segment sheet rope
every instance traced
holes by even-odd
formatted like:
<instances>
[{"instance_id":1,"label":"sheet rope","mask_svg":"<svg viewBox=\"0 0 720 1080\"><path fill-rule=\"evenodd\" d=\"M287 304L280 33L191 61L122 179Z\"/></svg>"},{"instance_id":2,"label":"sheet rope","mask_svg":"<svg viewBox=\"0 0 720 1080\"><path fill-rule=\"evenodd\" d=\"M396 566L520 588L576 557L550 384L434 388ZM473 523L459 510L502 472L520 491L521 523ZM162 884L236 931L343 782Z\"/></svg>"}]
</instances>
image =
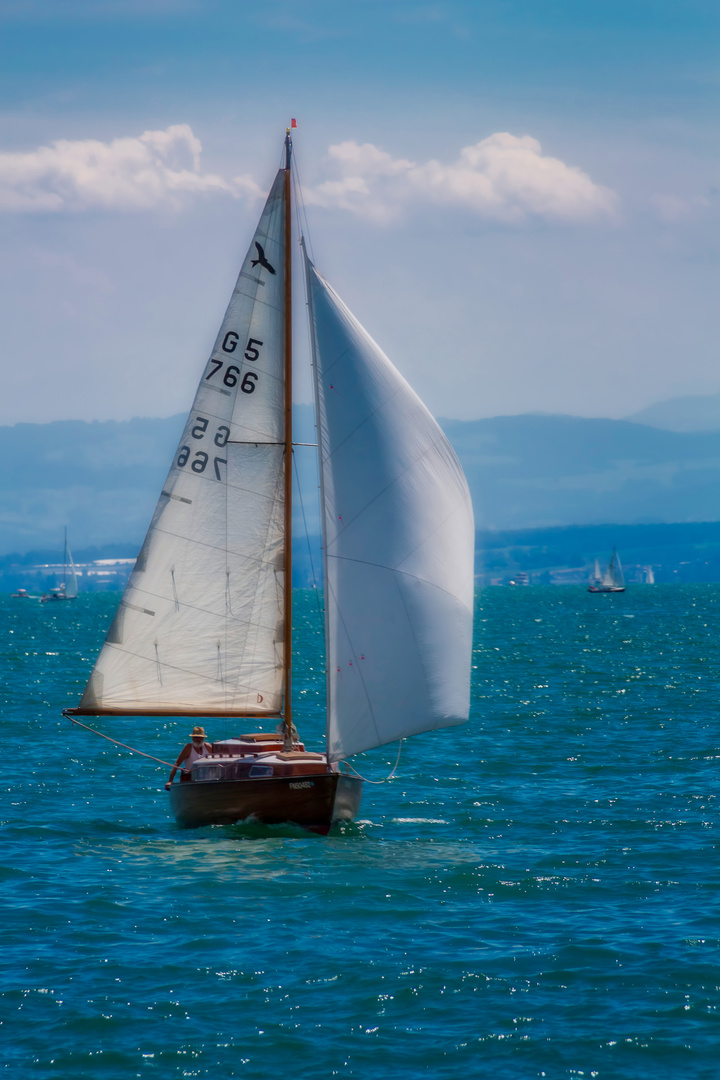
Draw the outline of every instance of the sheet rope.
<instances>
[{"instance_id":1,"label":"sheet rope","mask_svg":"<svg viewBox=\"0 0 720 1080\"><path fill-rule=\"evenodd\" d=\"M186 769L181 766L177 766L173 763L167 762L154 756L123 743L81 722L73 717L67 717L74 724L109 741L118 746L162 764L171 768L178 768L183 772L190 772L190 770Z\"/></svg>"},{"instance_id":2,"label":"sheet rope","mask_svg":"<svg viewBox=\"0 0 720 1080\"><path fill-rule=\"evenodd\" d=\"M390 774L385 778L378 781L370 780L359 773L348 761L344 761L351 773L367 783L376 785L385 783L393 778L398 767L403 740L401 739L399 742L397 758L392 770Z\"/></svg>"}]
</instances>

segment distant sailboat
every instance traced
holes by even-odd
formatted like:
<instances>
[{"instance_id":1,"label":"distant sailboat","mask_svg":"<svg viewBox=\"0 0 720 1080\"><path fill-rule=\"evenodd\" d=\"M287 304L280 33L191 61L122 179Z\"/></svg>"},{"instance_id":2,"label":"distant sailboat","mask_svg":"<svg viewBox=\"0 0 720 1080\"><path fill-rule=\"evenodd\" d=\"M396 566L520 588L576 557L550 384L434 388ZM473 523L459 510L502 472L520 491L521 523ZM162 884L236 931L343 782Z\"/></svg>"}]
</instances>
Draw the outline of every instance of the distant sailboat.
<instances>
[{"instance_id":1,"label":"distant sailboat","mask_svg":"<svg viewBox=\"0 0 720 1080\"><path fill-rule=\"evenodd\" d=\"M615 593L624 592L626 588L621 564L619 556L613 546L612 554L605 572L600 579L598 559L595 560L595 580L591 580L588 591L594 593Z\"/></svg>"},{"instance_id":2,"label":"distant sailboat","mask_svg":"<svg viewBox=\"0 0 720 1080\"><path fill-rule=\"evenodd\" d=\"M40 597L41 602L60 601L75 599L78 594L77 574L70 550L67 543L67 528L65 528L64 545L63 576L62 584Z\"/></svg>"},{"instance_id":3,"label":"distant sailboat","mask_svg":"<svg viewBox=\"0 0 720 1080\"><path fill-rule=\"evenodd\" d=\"M65 715L246 718L273 720L271 732L244 734L214 742L210 757L198 758L170 790L171 810L181 825L228 824L251 817L262 822L292 822L325 834L334 820L354 820L360 807L362 779L339 766L346 758L417 733L462 724L468 719L472 638L474 523L467 482L449 442L421 401L303 252L312 343L322 505L327 705L325 753L306 753L292 718L291 531L292 488L291 141L287 131L284 167L278 172L245 259L134 570L78 707Z\"/></svg>"},{"instance_id":4,"label":"distant sailboat","mask_svg":"<svg viewBox=\"0 0 720 1080\"><path fill-rule=\"evenodd\" d=\"M652 566L645 567L645 584L655 584L654 570Z\"/></svg>"}]
</instances>

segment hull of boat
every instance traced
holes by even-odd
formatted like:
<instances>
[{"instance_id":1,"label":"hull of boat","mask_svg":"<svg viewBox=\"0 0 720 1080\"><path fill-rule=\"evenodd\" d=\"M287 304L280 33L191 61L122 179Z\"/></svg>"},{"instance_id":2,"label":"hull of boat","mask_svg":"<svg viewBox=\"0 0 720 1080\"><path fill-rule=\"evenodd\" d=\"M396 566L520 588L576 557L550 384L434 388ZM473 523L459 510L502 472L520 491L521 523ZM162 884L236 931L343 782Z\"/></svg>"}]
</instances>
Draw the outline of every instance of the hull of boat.
<instances>
[{"instance_id":1,"label":"hull of boat","mask_svg":"<svg viewBox=\"0 0 720 1080\"><path fill-rule=\"evenodd\" d=\"M196 827L215 824L226 825L250 819L266 824L293 823L314 832L326 834L334 822L354 820L359 812L362 795L362 779L342 773L317 774L251 779L177 783L170 788L171 810L178 824L184 827Z\"/></svg>"},{"instance_id":2,"label":"hull of boat","mask_svg":"<svg viewBox=\"0 0 720 1080\"><path fill-rule=\"evenodd\" d=\"M593 593L621 593L626 591L626 586L593 586L589 586L587 591Z\"/></svg>"}]
</instances>

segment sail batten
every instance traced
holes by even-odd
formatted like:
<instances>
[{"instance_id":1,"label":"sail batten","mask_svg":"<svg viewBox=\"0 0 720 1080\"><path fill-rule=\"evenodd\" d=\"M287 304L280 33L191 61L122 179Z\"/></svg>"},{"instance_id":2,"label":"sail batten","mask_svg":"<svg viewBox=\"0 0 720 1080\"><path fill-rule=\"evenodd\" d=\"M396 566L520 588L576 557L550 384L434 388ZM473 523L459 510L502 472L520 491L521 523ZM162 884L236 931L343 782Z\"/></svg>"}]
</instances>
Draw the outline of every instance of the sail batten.
<instances>
[{"instance_id":1,"label":"sail batten","mask_svg":"<svg viewBox=\"0 0 720 1080\"><path fill-rule=\"evenodd\" d=\"M469 678L472 637L474 524L468 486L453 450L424 405L306 256L306 274L311 321L323 514L323 554L327 595L326 626L328 713L327 741L329 758L335 760L423 731L464 723L469 712Z\"/></svg>"},{"instance_id":2,"label":"sail batten","mask_svg":"<svg viewBox=\"0 0 720 1080\"><path fill-rule=\"evenodd\" d=\"M82 698L77 714L278 716L282 711L285 583L284 559L285 409L284 337L286 308L283 271L286 245L285 175L278 172L243 264L213 349L201 375L195 398L151 523L121 603Z\"/></svg>"}]
</instances>

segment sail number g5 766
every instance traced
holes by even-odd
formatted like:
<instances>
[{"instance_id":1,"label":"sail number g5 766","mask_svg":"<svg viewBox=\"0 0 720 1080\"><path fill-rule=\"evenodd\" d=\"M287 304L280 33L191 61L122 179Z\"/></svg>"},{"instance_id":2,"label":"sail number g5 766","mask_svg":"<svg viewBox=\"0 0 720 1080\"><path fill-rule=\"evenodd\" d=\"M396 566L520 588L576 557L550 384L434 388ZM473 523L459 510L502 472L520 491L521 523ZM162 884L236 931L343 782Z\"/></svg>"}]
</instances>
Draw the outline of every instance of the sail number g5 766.
<instances>
[{"instance_id":1,"label":"sail number g5 766","mask_svg":"<svg viewBox=\"0 0 720 1080\"><path fill-rule=\"evenodd\" d=\"M237 384L241 369L236 364L227 364L223 359L214 358L210 360L211 369L205 377L206 382L217 376L222 378L222 383L229 388L234 388ZM249 338L244 354L244 359L251 362L257 361L260 355L259 349L264 343L257 339ZM240 390L249 395L254 392L259 377L256 372L248 371L244 375L240 384ZM221 348L225 352L231 354L235 352L239 339L238 335L233 331L228 331L225 335Z\"/></svg>"}]
</instances>

